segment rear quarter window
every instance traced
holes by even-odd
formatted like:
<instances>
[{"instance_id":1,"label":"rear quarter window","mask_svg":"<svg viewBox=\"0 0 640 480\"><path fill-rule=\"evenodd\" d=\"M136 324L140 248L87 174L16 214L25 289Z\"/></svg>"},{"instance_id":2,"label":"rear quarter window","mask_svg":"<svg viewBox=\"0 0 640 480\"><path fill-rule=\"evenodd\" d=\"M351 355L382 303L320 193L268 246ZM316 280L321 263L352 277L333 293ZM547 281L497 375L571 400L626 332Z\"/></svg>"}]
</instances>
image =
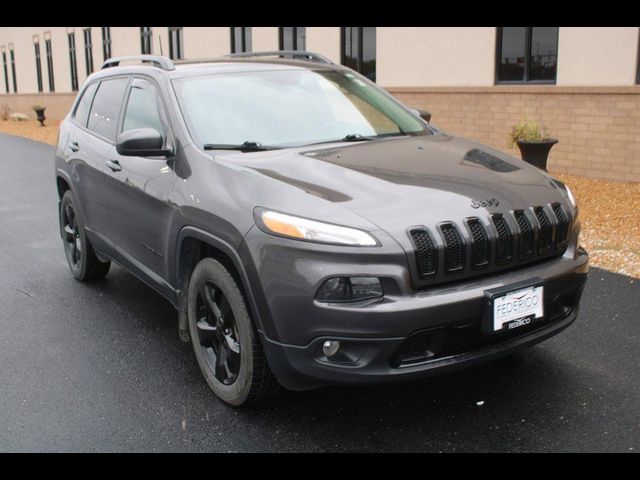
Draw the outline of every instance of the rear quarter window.
<instances>
[{"instance_id":1,"label":"rear quarter window","mask_svg":"<svg viewBox=\"0 0 640 480\"><path fill-rule=\"evenodd\" d=\"M101 81L96 93L91 108L87 128L92 131L110 141L115 141L116 133L118 125L119 115L125 92L129 82L129 77L123 77L111 79Z\"/></svg>"}]
</instances>

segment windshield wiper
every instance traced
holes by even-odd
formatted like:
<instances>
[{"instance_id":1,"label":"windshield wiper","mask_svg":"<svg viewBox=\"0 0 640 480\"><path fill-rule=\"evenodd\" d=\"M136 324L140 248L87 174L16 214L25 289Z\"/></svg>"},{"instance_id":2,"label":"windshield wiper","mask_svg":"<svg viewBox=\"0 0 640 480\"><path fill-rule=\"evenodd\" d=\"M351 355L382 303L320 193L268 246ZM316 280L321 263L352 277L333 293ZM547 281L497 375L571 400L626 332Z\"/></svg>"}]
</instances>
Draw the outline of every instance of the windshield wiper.
<instances>
[{"instance_id":1,"label":"windshield wiper","mask_svg":"<svg viewBox=\"0 0 640 480\"><path fill-rule=\"evenodd\" d=\"M212 144L208 143L203 145L204 150L235 150L245 152L251 152L262 151L275 150L281 147L270 146L264 145L258 142L250 141L246 141L241 144Z\"/></svg>"}]
</instances>

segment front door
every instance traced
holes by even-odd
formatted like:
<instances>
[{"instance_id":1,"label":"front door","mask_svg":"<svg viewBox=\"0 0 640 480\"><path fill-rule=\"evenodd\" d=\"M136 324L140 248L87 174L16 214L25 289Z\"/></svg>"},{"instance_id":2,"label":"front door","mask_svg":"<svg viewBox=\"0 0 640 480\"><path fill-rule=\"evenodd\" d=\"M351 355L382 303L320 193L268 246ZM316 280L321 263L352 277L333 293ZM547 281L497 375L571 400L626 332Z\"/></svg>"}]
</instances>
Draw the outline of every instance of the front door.
<instances>
[{"instance_id":1,"label":"front door","mask_svg":"<svg viewBox=\"0 0 640 480\"><path fill-rule=\"evenodd\" d=\"M119 155L114 147L110 160L107 164L109 175L109 198L108 202L112 226L112 235L118 261L165 293L171 293L171 288L166 280L168 264L167 253L169 245L169 226L173 209L168 201L171 185L175 177L172 167L173 159L162 157L140 157ZM141 128L153 128L162 134L166 145L172 141L167 119L157 87L153 81L142 78L134 78L129 88L118 133Z\"/></svg>"}]
</instances>

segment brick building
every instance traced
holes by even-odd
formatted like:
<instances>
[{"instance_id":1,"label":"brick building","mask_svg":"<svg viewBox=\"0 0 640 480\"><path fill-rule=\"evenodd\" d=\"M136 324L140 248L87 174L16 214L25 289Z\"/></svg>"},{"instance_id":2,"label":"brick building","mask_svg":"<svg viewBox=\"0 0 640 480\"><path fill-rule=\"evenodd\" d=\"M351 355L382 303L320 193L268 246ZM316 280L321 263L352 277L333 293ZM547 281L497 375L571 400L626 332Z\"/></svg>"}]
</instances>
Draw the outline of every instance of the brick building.
<instances>
[{"instance_id":1,"label":"brick building","mask_svg":"<svg viewBox=\"0 0 640 480\"><path fill-rule=\"evenodd\" d=\"M294 49L315 51L357 70L376 82L409 106L431 110L434 124L447 131L470 137L517 155L507 144L506 137L511 125L523 120L535 120L545 124L550 134L561 141L551 152L549 164L552 171L625 181L640 181L640 27L212 27L0 27L0 107L6 105L12 110L31 114L31 106L37 103L46 106L49 119L64 116L87 75L99 68L106 57L145 53L164 54L173 58L193 59L220 56L231 52Z\"/></svg>"}]
</instances>

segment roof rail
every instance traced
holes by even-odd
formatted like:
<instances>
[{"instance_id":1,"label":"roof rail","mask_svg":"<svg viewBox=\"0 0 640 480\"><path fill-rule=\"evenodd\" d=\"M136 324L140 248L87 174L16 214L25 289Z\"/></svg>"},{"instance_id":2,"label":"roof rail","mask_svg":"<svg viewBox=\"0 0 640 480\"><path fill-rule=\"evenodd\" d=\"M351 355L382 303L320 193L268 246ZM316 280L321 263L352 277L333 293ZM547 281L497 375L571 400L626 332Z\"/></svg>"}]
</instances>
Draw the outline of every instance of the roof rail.
<instances>
[{"instance_id":1,"label":"roof rail","mask_svg":"<svg viewBox=\"0 0 640 480\"><path fill-rule=\"evenodd\" d=\"M134 61L144 63L149 63L161 69L170 71L175 69L173 62L168 58L164 56L152 55L137 55L133 56L126 56L110 58L104 62L101 68L103 69L118 66L121 62Z\"/></svg>"},{"instance_id":2,"label":"roof rail","mask_svg":"<svg viewBox=\"0 0 640 480\"><path fill-rule=\"evenodd\" d=\"M278 51L246 52L229 54L225 57L235 58L254 57L276 56L279 57L290 57L294 59L299 58L326 64L335 64L331 60L324 56L313 52L294 50L280 50Z\"/></svg>"}]
</instances>

